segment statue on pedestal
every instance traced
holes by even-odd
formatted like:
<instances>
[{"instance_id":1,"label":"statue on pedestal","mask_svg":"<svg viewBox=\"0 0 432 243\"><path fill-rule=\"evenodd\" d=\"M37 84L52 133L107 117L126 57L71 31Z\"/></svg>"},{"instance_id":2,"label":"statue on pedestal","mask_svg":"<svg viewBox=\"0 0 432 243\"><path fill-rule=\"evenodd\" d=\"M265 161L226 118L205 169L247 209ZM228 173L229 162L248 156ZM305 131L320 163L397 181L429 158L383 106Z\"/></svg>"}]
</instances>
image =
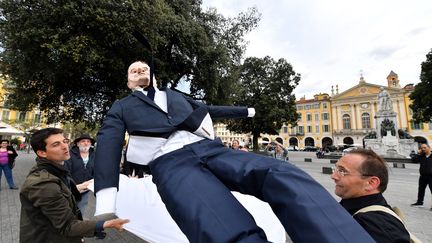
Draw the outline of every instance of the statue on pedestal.
<instances>
[{"instance_id":1,"label":"statue on pedestal","mask_svg":"<svg viewBox=\"0 0 432 243\"><path fill-rule=\"evenodd\" d=\"M378 110L383 111L393 111L392 102L390 98L390 96L388 92L384 89L384 87L379 88L381 89L380 93L378 95L379 105L380 109Z\"/></svg>"},{"instance_id":2,"label":"statue on pedestal","mask_svg":"<svg viewBox=\"0 0 432 243\"><path fill-rule=\"evenodd\" d=\"M384 120L381 124L381 137L387 136L387 131L390 131L391 135L394 136L396 135L395 125L394 122L388 119L384 119Z\"/></svg>"},{"instance_id":3,"label":"statue on pedestal","mask_svg":"<svg viewBox=\"0 0 432 243\"><path fill-rule=\"evenodd\" d=\"M413 137L405 131L402 129L398 129L399 140L400 139L412 139L415 137Z\"/></svg>"}]
</instances>

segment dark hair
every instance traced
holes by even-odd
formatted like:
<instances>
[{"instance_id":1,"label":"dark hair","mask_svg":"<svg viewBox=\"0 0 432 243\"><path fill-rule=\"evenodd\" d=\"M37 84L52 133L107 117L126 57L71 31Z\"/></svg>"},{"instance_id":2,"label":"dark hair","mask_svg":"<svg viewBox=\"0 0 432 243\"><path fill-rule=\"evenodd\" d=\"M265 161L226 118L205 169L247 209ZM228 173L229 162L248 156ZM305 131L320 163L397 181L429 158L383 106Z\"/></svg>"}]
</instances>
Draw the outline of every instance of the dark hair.
<instances>
[{"instance_id":1,"label":"dark hair","mask_svg":"<svg viewBox=\"0 0 432 243\"><path fill-rule=\"evenodd\" d=\"M46 142L45 140L52 135L58 134L62 134L63 132L63 130L58 128L44 128L46 129L42 129L33 133L31 140L31 145L35 153L40 150L42 151L46 151Z\"/></svg>"},{"instance_id":2,"label":"dark hair","mask_svg":"<svg viewBox=\"0 0 432 243\"><path fill-rule=\"evenodd\" d=\"M426 143L423 143L419 144L419 146L420 148L422 144L423 146L423 144L427 146L429 149L430 147L430 145Z\"/></svg>"},{"instance_id":3,"label":"dark hair","mask_svg":"<svg viewBox=\"0 0 432 243\"><path fill-rule=\"evenodd\" d=\"M377 176L380 180L380 184L378 189L381 193L385 191L387 187L388 183L388 168L385 160L381 156L377 155L374 151L366 149L359 149L361 148L350 151L348 154L357 154L365 158L358 171L363 175L368 176Z\"/></svg>"},{"instance_id":4,"label":"dark hair","mask_svg":"<svg viewBox=\"0 0 432 243\"><path fill-rule=\"evenodd\" d=\"M1 143L5 142L9 143L9 140L5 139L2 139L0 142Z\"/></svg>"}]
</instances>

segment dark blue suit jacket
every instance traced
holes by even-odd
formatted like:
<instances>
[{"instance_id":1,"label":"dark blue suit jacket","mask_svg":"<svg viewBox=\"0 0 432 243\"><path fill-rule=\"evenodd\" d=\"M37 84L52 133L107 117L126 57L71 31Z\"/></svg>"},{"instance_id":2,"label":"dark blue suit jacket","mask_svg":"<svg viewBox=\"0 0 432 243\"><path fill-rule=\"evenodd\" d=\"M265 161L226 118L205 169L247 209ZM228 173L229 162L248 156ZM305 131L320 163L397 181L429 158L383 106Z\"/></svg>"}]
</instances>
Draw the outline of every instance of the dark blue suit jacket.
<instances>
[{"instance_id":1,"label":"dark blue suit jacket","mask_svg":"<svg viewBox=\"0 0 432 243\"><path fill-rule=\"evenodd\" d=\"M114 187L118 187L118 182L119 166L124 138L126 130L131 135L141 135L145 136L149 134L163 134L175 132L186 119L190 119L191 114L198 109L206 109L212 118L239 118L248 116L248 112L247 107L217 106L208 106L203 103L194 100L168 88L162 88L161 91L165 91L167 96L167 113L162 110L149 98L139 91L135 91L130 95L120 100L115 102L105 117L102 127L99 131L97 138L97 145L95 161L95 192L105 188Z\"/></svg>"}]
</instances>

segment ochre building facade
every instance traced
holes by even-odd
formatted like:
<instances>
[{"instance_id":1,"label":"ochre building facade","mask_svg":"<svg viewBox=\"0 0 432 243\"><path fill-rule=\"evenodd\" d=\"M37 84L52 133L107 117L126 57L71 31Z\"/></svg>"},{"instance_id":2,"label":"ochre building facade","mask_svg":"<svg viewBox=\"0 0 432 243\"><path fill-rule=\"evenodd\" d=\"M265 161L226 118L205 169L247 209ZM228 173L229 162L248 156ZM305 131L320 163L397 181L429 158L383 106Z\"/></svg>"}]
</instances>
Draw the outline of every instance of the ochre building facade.
<instances>
[{"instance_id":1,"label":"ochre building facade","mask_svg":"<svg viewBox=\"0 0 432 243\"><path fill-rule=\"evenodd\" d=\"M336 93L332 86L332 94L322 93L315 95L313 99L300 98L297 102L297 110L300 115L300 118L296 127L283 126L277 136L262 135L262 139L267 140L275 139L280 136L286 147L291 146L297 146L300 148L307 146L324 147L329 145L340 146L350 144L361 146L367 133L376 130L376 125L375 116L378 110L378 94L383 86L390 95L392 101L393 109L397 114L397 127L404 130L414 137L416 141L429 143L432 142L432 123L414 123L412 120L412 111L409 107L412 101L409 98L409 94L414 90L414 84L409 84L401 87L398 76L395 72L391 71L386 80L379 84L369 83L361 76L358 84L340 93L336 85Z\"/></svg>"}]
</instances>

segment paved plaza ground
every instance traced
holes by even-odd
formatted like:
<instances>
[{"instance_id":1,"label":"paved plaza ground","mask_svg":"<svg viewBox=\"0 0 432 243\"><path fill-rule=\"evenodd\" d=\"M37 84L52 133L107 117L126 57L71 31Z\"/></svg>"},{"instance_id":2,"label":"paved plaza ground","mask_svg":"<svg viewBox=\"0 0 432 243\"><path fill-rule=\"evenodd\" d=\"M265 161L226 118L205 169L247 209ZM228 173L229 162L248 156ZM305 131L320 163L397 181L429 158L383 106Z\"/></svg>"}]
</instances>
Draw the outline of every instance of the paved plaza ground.
<instances>
[{"instance_id":1,"label":"paved plaza ground","mask_svg":"<svg viewBox=\"0 0 432 243\"><path fill-rule=\"evenodd\" d=\"M406 168L392 168L392 164L389 164L390 170L390 180L388 188L384 195L388 201L393 206L398 206L405 213L406 223L410 231L424 242L432 242L432 211L428 210L432 207L432 199L429 190L427 189L424 208L415 208L408 206L415 201L417 192L417 181L419 176L418 169L419 165L415 164L406 164ZM2 176L0 196L0 243L12 243L19 242L19 221L20 211L19 190L9 190L4 176ZM329 175L322 173L322 166L331 167L329 159L317 159L313 152L290 152L289 156L291 161L296 165L307 172L329 191L333 195L334 184ZM17 158L16 167L13 171L16 184L21 186L29 170L34 164L35 153L19 152L19 157ZM127 232L118 233L114 231L109 230L106 239L102 242L145 242L132 234ZM86 213L85 217L91 218L94 211L94 197L90 197L89 208ZM86 242L101 242L103 241L86 238ZM304 162L304 158L312 158L312 162ZM335 196L336 201L340 199Z\"/></svg>"}]
</instances>

